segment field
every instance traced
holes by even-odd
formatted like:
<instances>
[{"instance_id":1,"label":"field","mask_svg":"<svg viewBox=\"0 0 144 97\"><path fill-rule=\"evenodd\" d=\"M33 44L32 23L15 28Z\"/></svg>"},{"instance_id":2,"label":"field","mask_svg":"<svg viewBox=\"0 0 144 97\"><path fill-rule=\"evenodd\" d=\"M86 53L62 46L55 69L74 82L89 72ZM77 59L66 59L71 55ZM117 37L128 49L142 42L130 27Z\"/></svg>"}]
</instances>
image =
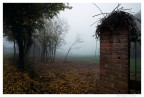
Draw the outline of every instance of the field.
<instances>
[{"instance_id":1,"label":"field","mask_svg":"<svg viewBox=\"0 0 144 97\"><path fill-rule=\"evenodd\" d=\"M135 80L135 75L136 77L136 80L140 81L141 79L141 59L137 59L136 70L136 76L135 74L135 61L136 60L132 59L130 61L130 68L131 76L131 80Z\"/></svg>"},{"instance_id":2,"label":"field","mask_svg":"<svg viewBox=\"0 0 144 97\"><path fill-rule=\"evenodd\" d=\"M130 68L131 72L135 72L135 61L136 60L132 59L130 61L131 66L130 64ZM137 69L137 72L141 72L141 59L137 59L136 69L137 67L136 71Z\"/></svg>"},{"instance_id":3,"label":"field","mask_svg":"<svg viewBox=\"0 0 144 97\"><path fill-rule=\"evenodd\" d=\"M90 63L94 63L99 64L100 60L99 62L99 57L97 56L98 57L92 56L71 56L71 58L70 56L68 60L77 62L81 61L79 62L83 62L86 63L84 62L88 63L86 62Z\"/></svg>"},{"instance_id":4,"label":"field","mask_svg":"<svg viewBox=\"0 0 144 97\"><path fill-rule=\"evenodd\" d=\"M59 62L51 63L43 63L37 62L32 65L31 65L28 67L32 69L27 69L27 71L23 72L18 71L18 70L15 66L11 65L6 62L4 64L3 70L4 68L3 77L3 93L6 94L15 94L19 93L28 94L44 94L42 93L51 94L73 94L79 94L84 93L88 94L97 93L97 81L99 78L99 65L93 62L88 62L88 61L84 63L79 61L64 63L61 61L57 61Z\"/></svg>"}]
</instances>

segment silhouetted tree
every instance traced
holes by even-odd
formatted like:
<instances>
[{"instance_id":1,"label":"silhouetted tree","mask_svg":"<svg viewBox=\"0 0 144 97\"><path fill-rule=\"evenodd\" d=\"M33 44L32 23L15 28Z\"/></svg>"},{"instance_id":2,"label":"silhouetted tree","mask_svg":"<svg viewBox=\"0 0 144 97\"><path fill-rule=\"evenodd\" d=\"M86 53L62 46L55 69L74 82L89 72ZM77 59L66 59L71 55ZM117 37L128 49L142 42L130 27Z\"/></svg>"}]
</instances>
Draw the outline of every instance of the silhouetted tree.
<instances>
[{"instance_id":1,"label":"silhouetted tree","mask_svg":"<svg viewBox=\"0 0 144 97\"><path fill-rule=\"evenodd\" d=\"M16 41L18 45L19 51L19 67L22 71L24 68L24 60L27 53L32 43L32 39L31 38L34 32L34 29L38 26L43 24L39 22L39 19L42 17L51 18L56 15L57 15L58 12L65 9L66 8L71 8L67 5L69 4L57 3L39 3L41 4L35 3L4 3L3 6L3 20L4 24L11 32L11 34Z\"/></svg>"},{"instance_id":2,"label":"silhouetted tree","mask_svg":"<svg viewBox=\"0 0 144 97\"><path fill-rule=\"evenodd\" d=\"M82 48L80 47L74 47L74 46L83 42L85 41L81 41L80 36L79 38L78 34L74 42L69 48L65 58L64 62L67 62L67 58L71 50L76 49Z\"/></svg>"},{"instance_id":3,"label":"silhouetted tree","mask_svg":"<svg viewBox=\"0 0 144 97\"><path fill-rule=\"evenodd\" d=\"M54 62L57 48L64 44L65 44L65 42L64 38L65 34L68 30L69 27L68 26L66 22L65 21L58 18L57 18L52 21L53 25L52 24L53 28L52 26L53 30L53 34L52 32L53 39L54 41L52 43L53 47L52 45L52 53L53 51L52 56L52 62Z\"/></svg>"}]
</instances>

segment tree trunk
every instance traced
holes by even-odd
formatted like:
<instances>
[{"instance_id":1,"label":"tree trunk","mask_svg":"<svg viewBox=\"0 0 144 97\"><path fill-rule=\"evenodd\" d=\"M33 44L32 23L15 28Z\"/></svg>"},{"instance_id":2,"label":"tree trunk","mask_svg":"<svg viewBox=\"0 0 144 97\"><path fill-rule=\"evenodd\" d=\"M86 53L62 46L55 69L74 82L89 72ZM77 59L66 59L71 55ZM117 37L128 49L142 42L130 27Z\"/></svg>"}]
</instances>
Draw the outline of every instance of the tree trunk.
<instances>
[{"instance_id":1,"label":"tree trunk","mask_svg":"<svg viewBox=\"0 0 144 97\"><path fill-rule=\"evenodd\" d=\"M44 61L45 57L45 47L43 43L42 49L41 60L42 61Z\"/></svg>"},{"instance_id":2,"label":"tree trunk","mask_svg":"<svg viewBox=\"0 0 144 97\"><path fill-rule=\"evenodd\" d=\"M35 53L35 45L34 43L34 47L33 56L33 61L34 63Z\"/></svg>"},{"instance_id":3,"label":"tree trunk","mask_svg":"<svg viewBox=\"0 0 144 97\"><path fill-rule=\"evenodd\" d=\"M44 44L42 48L42 55L41 59L42 61L46 61L46 57L47 49L46 51L47 47L45 44Z\"/></svg>"},{"instance_id":4,"label":"tree trunk","mask_svg":"<svg viewBox=\"0 0 144 97\"><path fill-rule=\"evenodd\" d=\"M45 51L46 55L46 60L48 63L48 56L47 47L46 49L46 53Z\"/></svg>"},{"instance_id":5,"label":"tree trunk","mask_svg":"<svg viewBox=\"0 0 144 97\"><path fill-rule=\"evenodd\" d=\"M19 68L20 70L24 70L24 57L25 59L24 54L24 48L22 43L18 44L19 46Z\"/></svg>"},{"instance_id":6,"label":"tree trunk","mask_svg":"<svg viewBox=\"0 0 144 97\"><path fill-rule=\"evenodd\" d=\"M97 55L97 38L96 40L96 44L95 53L95 58Z\"/></svg>"},{"instance_id":7,"label":"tree trunk","mask_svg":"<svg viewBox=\"0 0 144 97\"><path fill-rule=\"evenodd\" d=\"M16 50L15 43L15 39L14 42L14 55L13 64L15 64L15 63L16 57L15 59L16 55Z\"/></svg>"},{"instance_id":8,"label":"tree trunk","mask_svg":"<svg viewBox=\"0 0 144 97\"><path fill-rule=\"evenodd\" d=\"M38 47L39 53L38 59L42 58L41 57L41 51L40 47Z\"/></svg>"},{"instance_id":9,"label":"tree trunk","mask_svg":"<svg viewBox=\"0 0 144 97\"><path fill-rule=\"evenodd\" d=\"M68 55L71 49L72 48L70 48L67 53L66 58L65 56L65 61L64 62L68 61L67 60Z\"/></svg>"},{"instance_id":10,"label":"tree trunk","mask_svg":"<svg viewBox=\"0 0 144 97\"><path fill-rule=\"evenodd\" d=\"M54 50L53 63L55 60L56 50L57 44L56 42Z\"/></svg>"}]
</instances>

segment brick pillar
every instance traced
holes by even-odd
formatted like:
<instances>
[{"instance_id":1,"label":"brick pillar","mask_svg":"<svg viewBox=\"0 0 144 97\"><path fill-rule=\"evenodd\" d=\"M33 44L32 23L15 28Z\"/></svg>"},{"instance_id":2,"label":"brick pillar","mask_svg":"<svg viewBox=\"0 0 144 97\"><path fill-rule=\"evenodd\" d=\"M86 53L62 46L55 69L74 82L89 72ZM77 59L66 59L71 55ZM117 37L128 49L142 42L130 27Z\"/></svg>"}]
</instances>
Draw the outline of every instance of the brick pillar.
<instances>
[{"instance_id":1,"label":"brick pillar","mask_svg":"<svg viewBox=\"0 0 144 97\"><path fill-rule=\"evenodd\" d=\"M99 85L100 93L113 94L113 93L115 94L119 93L120 94L124 94L128 93L128 31L122 29L118 29L111 35L108 34L108 32L102 32L100 35L100 78Z\"/></svg>"}]
</instances>

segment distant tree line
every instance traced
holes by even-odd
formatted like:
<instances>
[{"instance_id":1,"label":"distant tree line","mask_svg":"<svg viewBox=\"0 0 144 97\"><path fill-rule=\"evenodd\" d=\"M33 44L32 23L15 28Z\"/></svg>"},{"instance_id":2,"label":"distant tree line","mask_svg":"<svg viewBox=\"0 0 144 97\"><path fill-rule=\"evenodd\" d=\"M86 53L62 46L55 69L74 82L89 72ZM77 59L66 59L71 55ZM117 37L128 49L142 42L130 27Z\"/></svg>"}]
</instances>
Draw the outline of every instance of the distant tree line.
<instances>
[{"instance_id":1,"label":"distant tree line","mask_svg":"<svg viewBox=\"0 0 144 97\"><path fill-rule=\"evenodd\" d=\"M41 61L48 62L48 61L50 62L54 62L55 60L56 53L57 47L58 49L61 45L65 44L64 35L65 37L66 32L67 32L69 27L65 21L59 18L49 19L43 18L44 24L44 26L38 29L35 29L35 32L32 38L33 38L32 41L33 39L32 47L29 53L31 53L31 57L32 55L34 61L35 58L35 54L39 59L40 57Z\"/></svg>"}]
</instances>

